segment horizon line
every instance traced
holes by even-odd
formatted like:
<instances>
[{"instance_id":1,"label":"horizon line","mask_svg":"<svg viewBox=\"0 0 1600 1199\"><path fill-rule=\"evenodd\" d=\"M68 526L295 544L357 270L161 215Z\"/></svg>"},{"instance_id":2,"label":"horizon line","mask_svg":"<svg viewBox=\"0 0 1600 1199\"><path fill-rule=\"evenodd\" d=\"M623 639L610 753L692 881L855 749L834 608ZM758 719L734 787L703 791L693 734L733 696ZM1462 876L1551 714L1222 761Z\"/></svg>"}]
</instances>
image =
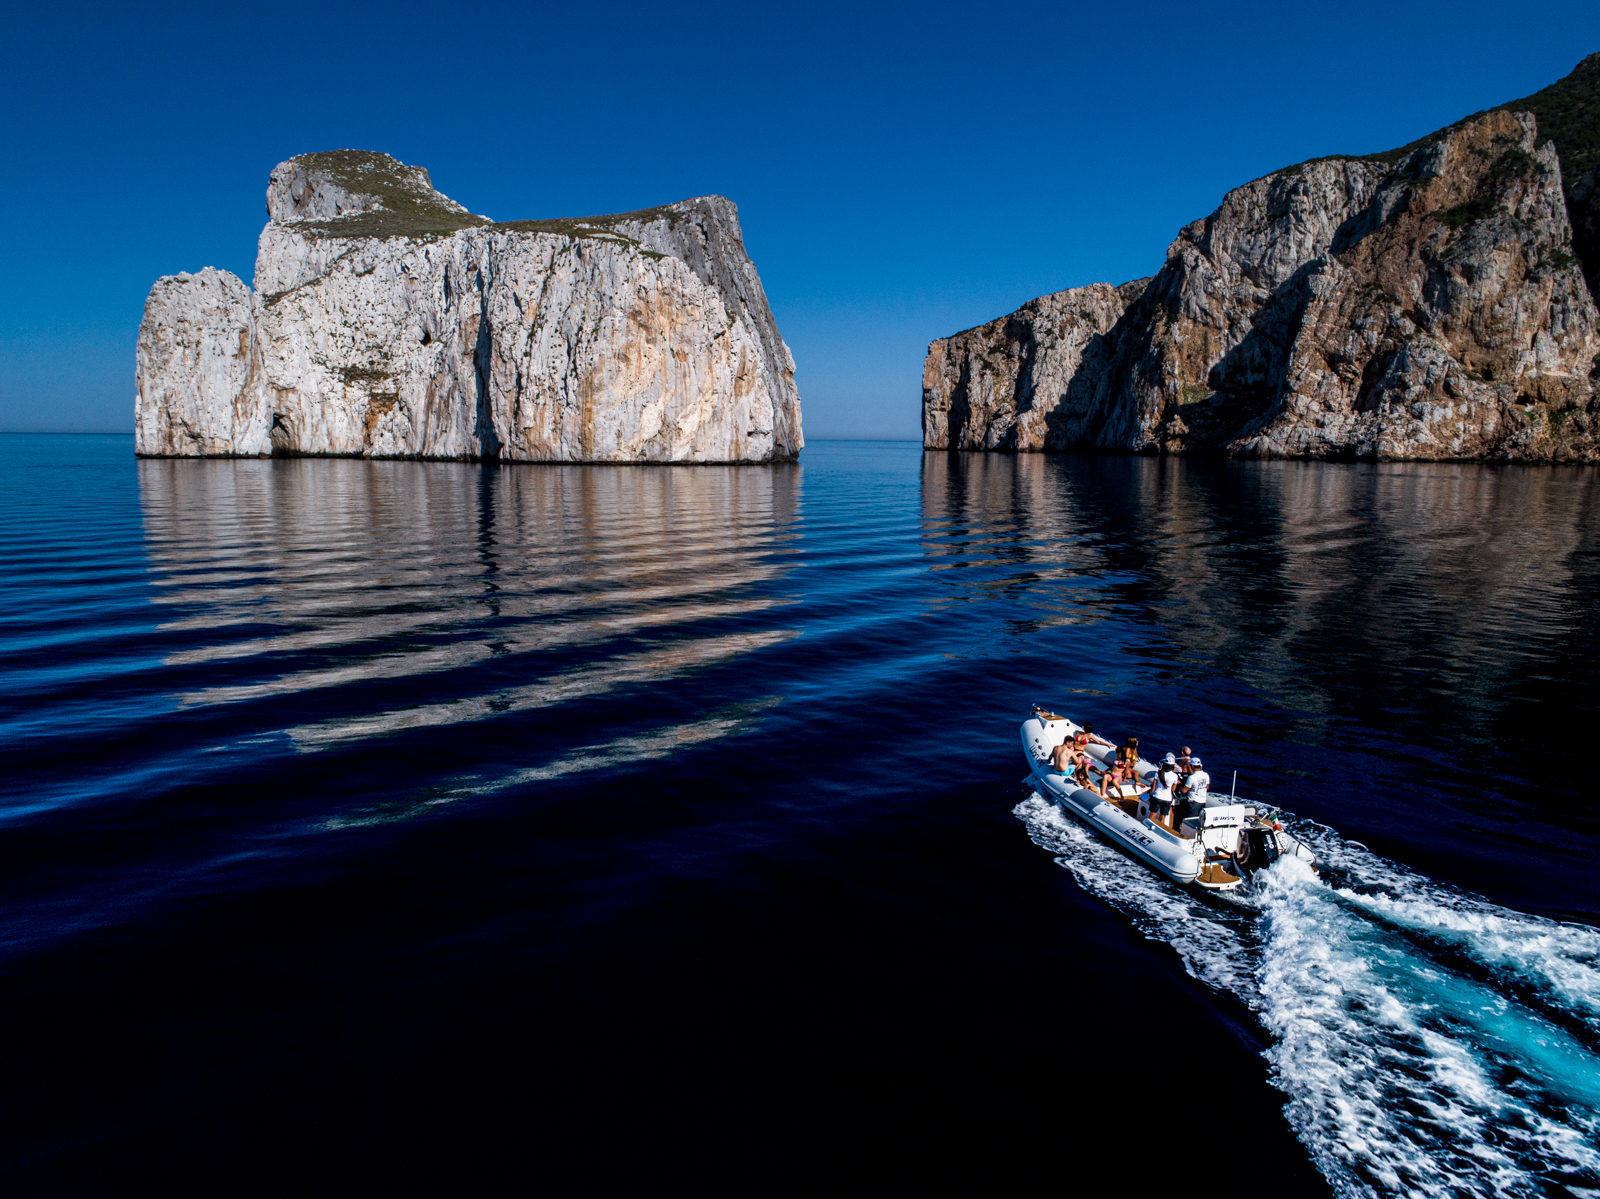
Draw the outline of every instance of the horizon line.
<instances>
[{"instance_id":1,"label":"horizon line","mask_svg":"<svg viewBox=\"0 0 1600 1199\"><path fill-rule=\"evenodd\" d=\"M64 429L0 429L0 435L47 435L54 436L77 435L102 436L134 436L134 430ZM919 442L923 439L918 436L868 435L845 435L816 435L809 440L814 442L837 441L858 441Z\"/></svg>"}]
</instances>

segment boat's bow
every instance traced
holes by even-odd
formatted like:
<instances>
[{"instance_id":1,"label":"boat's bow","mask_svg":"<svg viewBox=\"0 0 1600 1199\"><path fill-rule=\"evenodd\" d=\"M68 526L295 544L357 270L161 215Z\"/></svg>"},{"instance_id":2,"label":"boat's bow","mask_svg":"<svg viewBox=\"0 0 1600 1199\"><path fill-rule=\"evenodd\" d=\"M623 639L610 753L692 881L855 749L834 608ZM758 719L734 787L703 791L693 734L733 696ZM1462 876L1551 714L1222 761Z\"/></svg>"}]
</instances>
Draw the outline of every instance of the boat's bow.
<instances>
[{"instance_id":1,"label":"boat's bow","mask_svg":"<svg viewBox=\"0 0 1600 1199\"><path fill-rule=\"evenodd\" d=\"M1115 804L1050 767L1050 753L1078 731L1078 726L1066 718L1037 710L1023 722L1021 732L1024 750L1031 766L1027 782L1043 795L1120 847L1171 880L1184 884L1195 882L1202 864L1182 837L1147 819L1139 820Z\"/></svg>"}]
</instances>

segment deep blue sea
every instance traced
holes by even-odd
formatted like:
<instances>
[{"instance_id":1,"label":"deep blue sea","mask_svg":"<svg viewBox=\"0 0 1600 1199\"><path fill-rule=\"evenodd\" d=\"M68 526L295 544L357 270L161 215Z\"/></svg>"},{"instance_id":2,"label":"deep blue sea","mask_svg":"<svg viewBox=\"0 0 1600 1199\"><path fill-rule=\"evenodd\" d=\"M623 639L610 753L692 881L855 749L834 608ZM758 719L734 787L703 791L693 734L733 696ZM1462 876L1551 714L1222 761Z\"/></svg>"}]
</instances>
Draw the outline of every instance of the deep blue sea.
<instances>
[{"instance_id":1,"label":"deep blue sea","mask_svg":"<svg viewBox=\"0 0 1600 1199\"><path fill-rule=\"evenodd\" d=\"M15 1195L312 1189L460 1160L516 1156L544 1177L597 1137L611 1147L583 1162L596 1186L646 1130L679 1129L667 1182L688 1183L757 1127L779 1138L787 1169L848 1142L937 1166L952 1126L1001 1125L991 1161L1072 1171L1113 1145L1119 1169L1300 1193L1535 1196L1600 1193L1600 470L1578 467L1329 464L926 453L913 443L813 442L797 464L767 468L494 466L337 460L137 461L128 437L0 435L0 1061L0 1176ZM1220 785L1283 810L1320 856L1321 875L1283 861L1237 897L1194 896L1162 882L1029 793L1017 728L1035 701L1158 751L1192 744Z\"/></svg>"}]
</instances>

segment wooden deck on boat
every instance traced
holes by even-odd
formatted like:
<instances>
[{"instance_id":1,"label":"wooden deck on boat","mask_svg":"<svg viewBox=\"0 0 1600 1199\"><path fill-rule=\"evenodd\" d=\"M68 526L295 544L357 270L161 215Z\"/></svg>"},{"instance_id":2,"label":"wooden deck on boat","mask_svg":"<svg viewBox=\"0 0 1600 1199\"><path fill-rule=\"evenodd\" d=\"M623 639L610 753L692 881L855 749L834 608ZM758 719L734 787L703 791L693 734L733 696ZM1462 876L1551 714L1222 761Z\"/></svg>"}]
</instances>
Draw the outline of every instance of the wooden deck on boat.
<instances>
[{"instance_id":1,"label":"wooden deck on boat","mask_svg":"<svg viewBox=\"0 0 1600 1199\"><path fill-rule=\"evenodd\" d=\"M1240 877L1231 873L1220 863L1212 862L1203 865L1197 879L1199 883L1216 887L1233 885L1242 881Z\"/></svg>"},{"instance_id":2,"label":"wooden deck on boat","mask_svg":"<svg viewBox=\"0 0 1600 1199\"><path fill-rule=\"evenodd\" d=\"M1121 798L1108 801L1120 807L1123 812L1131 818L1137 819L1139 806L1137 798L1131 797L1125 789ZM1170 817L1164 821L1152 813L1150 817L1152 823L1174 834L1187 840L1192 839L1193 834L1173 824Z\"/></svg>"}]
</instances>

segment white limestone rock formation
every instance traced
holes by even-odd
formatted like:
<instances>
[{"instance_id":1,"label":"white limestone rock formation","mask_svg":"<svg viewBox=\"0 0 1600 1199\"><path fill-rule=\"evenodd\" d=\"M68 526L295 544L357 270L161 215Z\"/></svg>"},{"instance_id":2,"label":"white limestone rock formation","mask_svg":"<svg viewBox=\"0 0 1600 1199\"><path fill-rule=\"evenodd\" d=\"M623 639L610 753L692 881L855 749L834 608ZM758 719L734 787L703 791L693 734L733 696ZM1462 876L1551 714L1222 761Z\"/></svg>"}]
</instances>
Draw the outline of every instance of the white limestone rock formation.
<instances>
[{"instance_id":1,"label":"white limestone rock formation","mask_svg":"<svg viewBox=\"0 0 1600 1199\"><path fill-rule=\"evenodd\" d=\"M636 213L572 220L490 222L434 191L426 171L375 153L340 151L298 156L273 170L267 194L269 220L259 240L253 292L233 275L212 269L158 280L146 304L137 357L137 453L158 456L348 455L387 458L589 462L765 462L793 460L803 445L794 365L745 250L734 204L713 195Z\"/></svg>"},{"instance_id":2,"label":"white limestone rock formation","mask_svg":"<svg viewBox=\"0 0 1600 1199\"><path fill-rule=\"evenodd\" d=\"M1091 450L1317 458L1588 460L1600 459L1600 405L1591 376L1600 353L1600 318L1576 254L1556 148L1539 137L1533 115L1499 110L1460 123L1408 151L1366 159L1325 159L1280 171L1231 191L1215 213L1182 229L1155 278L1125 287L1125 310L1118 313L1105 284L1042 297L1008 317L931 344L924 373L924 444L928 449ZM1088 343L1072 329L1074 320L1094 331Z\"/></svg>"},{"instance_id":3,"label":"white limestone rock formation","mask_svg":"<svg viewBox=\"0 0 1600 1199\"><path fill-rule=\"evenodd\" d=\"M258 427L271 418L264 413L253 298L249 288L235 275L208 266L196 275L184 273L159 279L148 297L137 343L139 397L136 406L136 447L140 453L177 452L145 448L181 446L190 454L214 456L232 454L236 429Z\"/></svg>"}]
</instances>

